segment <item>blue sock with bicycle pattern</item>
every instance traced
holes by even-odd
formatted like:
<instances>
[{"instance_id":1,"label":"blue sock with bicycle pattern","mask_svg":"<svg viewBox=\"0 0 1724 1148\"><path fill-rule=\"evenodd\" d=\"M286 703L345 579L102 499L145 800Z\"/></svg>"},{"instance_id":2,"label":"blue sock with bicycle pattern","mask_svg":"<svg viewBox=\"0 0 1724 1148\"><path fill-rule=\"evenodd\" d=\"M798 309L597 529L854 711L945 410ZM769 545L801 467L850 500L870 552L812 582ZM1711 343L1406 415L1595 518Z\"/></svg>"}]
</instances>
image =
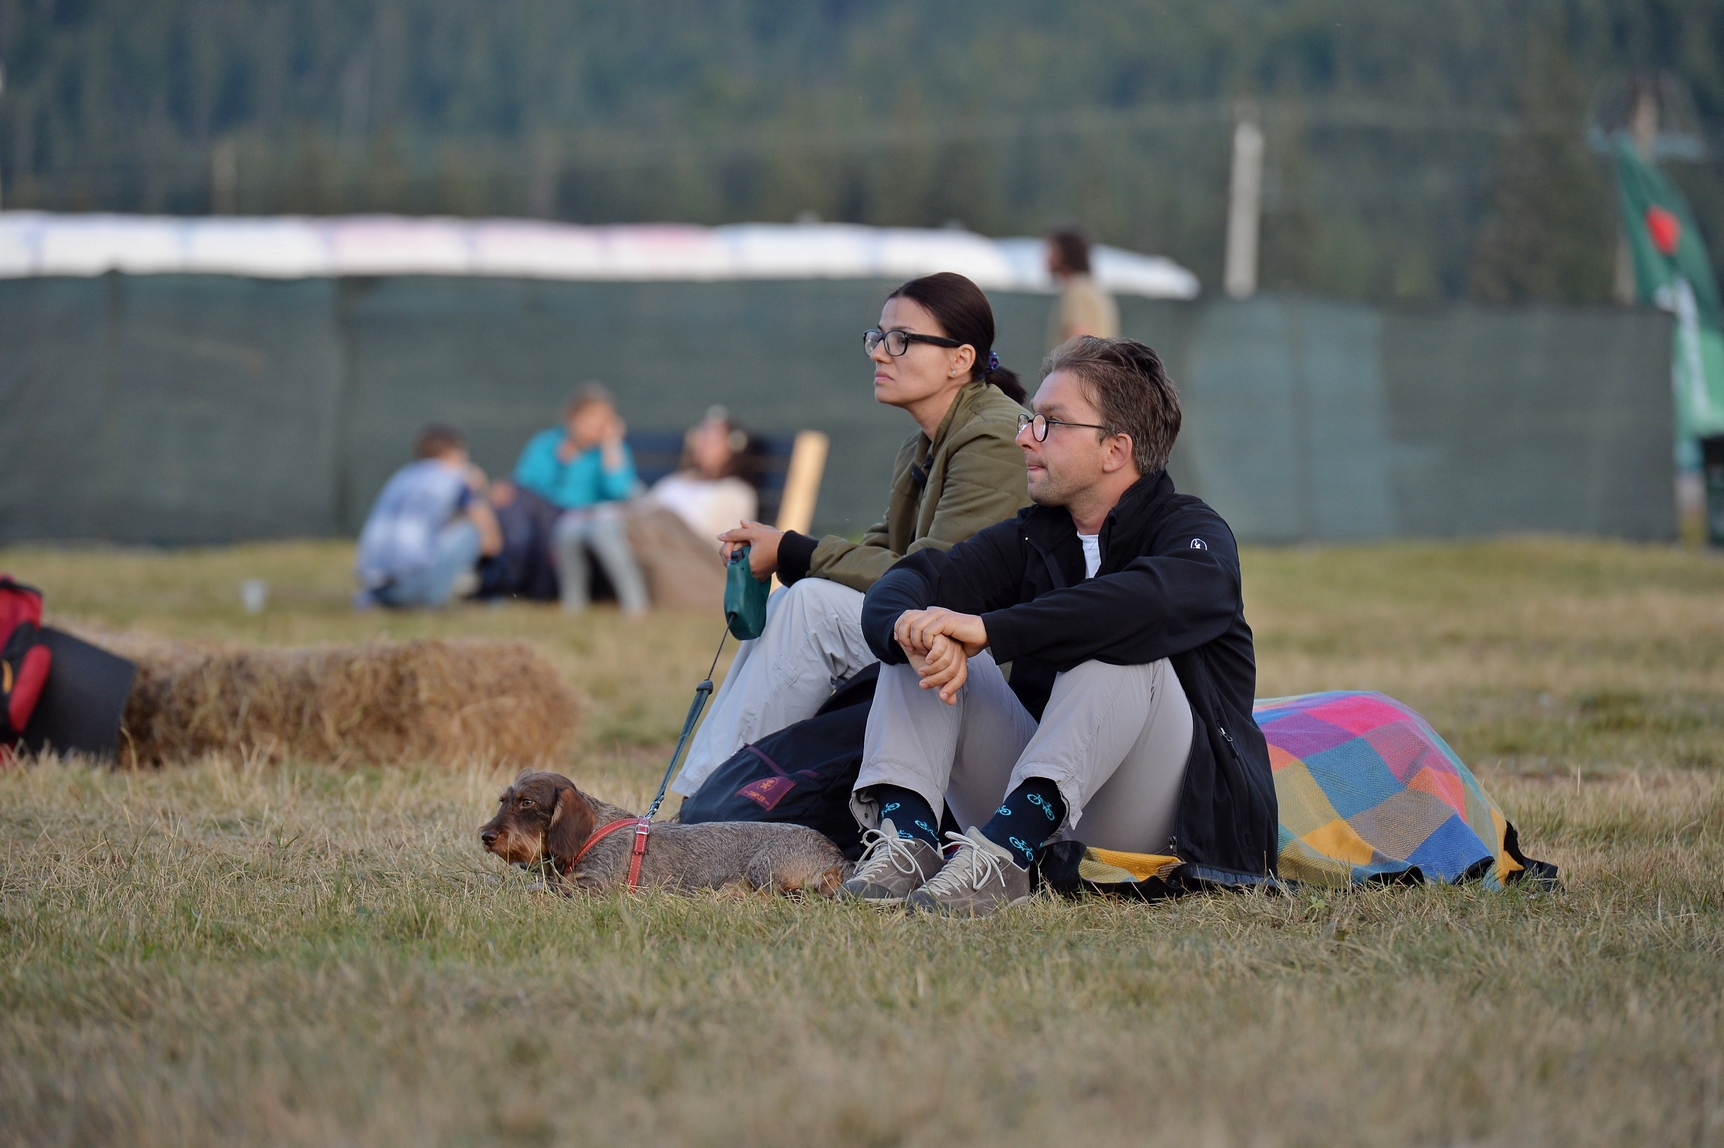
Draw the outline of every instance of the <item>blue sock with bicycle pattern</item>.
<instances>
[{"instance_id":1,"label":"blue sock with bicycle pattern","mask_svg":"<svg viewBox=\"0 0 1724 1148\"><path fill-rule=\"evenodd\" d=\"M1008 795L981 831L983 836L1009 851L1020 868L1029 869L1041 844L1061 827L1066 808L1055 782L1045 778L1028 778Z\"/></svg>"},{"instance_id":2,"label":"blue sock with bicycle pattern","mask_svg":"<svg viewBox=\"0 0 1724 1148\"><path fill-rule=\"evenodd\" d=\"M900 838L925 841L938 849L940 845L938 830L939 820L926 800L914 791L893 785L872 786L871 794L879 804L879 815L882 821L890 818Z\"/></svg>"}]
</instances>

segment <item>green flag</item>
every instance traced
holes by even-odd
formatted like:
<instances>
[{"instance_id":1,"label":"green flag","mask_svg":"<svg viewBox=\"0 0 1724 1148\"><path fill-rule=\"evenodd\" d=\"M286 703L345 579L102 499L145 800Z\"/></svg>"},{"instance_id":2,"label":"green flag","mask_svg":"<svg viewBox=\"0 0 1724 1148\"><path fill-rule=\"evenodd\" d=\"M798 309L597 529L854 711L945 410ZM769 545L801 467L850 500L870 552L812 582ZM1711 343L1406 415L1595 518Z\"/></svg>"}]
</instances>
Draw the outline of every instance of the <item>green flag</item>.
<instances>
[{"instance_id":1,"label":"green flag","mask_svg":"<svg viewBox=\"0 0 1724 1148\"><path fill-rule=\"evenodd\" d=\"M1700 233L1683 195L1625 140L1618 139L1615 150L1623 223L1632 253L1639 299L1673 313L1676 319L1672 373L1676 415L1677 464L1684 469L1699 468L1698 438L1724 433L1724 333L1720 327L1720 303L1717 283Z\"/></svg>"}]
</instances>

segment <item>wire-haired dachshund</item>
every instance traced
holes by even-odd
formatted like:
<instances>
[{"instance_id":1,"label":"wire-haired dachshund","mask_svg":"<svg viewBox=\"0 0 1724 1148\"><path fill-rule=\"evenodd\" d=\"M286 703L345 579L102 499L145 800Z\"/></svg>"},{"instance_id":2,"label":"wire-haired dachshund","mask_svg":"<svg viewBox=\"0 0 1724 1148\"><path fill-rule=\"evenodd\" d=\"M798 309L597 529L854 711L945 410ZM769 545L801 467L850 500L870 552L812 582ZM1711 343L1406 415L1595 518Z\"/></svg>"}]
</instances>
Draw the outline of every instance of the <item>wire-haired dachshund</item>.
<instances>
[{"instance_id":1,"label":"wire-haired dachshund","mask_svg":"<svg viewBox=\"0 0 1724 1148\"><path fill-rule=\"evenodd\" d=\"M800 825L759 822L726 822L688 825L654 822L640 871L639 884L683 891L743 884L749 888L835 895L852 869L843 854L821 833ZM598 840L582 854L596 830L612 822L638 816L580 792L571 780L557 773L523 771L501 796L499 813L479 830L484 849L507 862L525 867L546 866L556 883L592 890L623 883L629 870L635 834L633 824Z\"/></svg>"}]
</instances>

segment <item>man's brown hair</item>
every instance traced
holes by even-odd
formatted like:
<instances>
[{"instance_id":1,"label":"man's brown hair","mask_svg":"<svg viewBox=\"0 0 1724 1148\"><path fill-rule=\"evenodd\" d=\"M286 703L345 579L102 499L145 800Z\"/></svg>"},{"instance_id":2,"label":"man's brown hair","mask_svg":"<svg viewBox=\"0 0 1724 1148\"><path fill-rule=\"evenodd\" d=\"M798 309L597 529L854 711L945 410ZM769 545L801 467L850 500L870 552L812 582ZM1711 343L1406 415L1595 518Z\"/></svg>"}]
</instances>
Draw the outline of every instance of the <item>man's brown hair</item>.
<instances>
[{"instance_id":1,"label":"man's brown hair","mask_svg":"<svg viewBox=\"0 0 1724 1148\"><path fill-rule=\"evenodd\" d=\"M433 423L426 426L418 432L414 443L416 459L436 458L452 450L465 448L467 444L460 431L446 424Z\"/></svg>"},{"instance_id":2,"label":"man's brown hair","mask_svg":"<svg viewBox=\"0 0 1724 1148\"><path fill-rule=\"evenodd\" d=\"M1178 393L1155 350L1132 339L1077 336L1055 349L1042 364L1042 379L1057 371L1066 371L1078 377L1087 398L1095 405L1109 433L1130 435L1133 443L1133 458L1141 475L1151 475L1164 470L1182 422Z\"/></svg>"}]
</instances>

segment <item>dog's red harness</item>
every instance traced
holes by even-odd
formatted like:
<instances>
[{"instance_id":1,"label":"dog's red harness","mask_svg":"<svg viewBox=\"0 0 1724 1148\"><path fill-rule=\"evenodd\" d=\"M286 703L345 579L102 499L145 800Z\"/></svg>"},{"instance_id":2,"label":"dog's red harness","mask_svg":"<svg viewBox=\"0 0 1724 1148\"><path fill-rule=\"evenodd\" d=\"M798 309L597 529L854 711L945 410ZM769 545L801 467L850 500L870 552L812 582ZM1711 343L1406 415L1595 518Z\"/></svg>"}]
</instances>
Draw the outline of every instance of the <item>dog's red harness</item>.
<instances>
[{"instance_id":1,"label":"dog's red harness","mask_svg":"<svg viewBox=\"0 0 1724 1148\"><path fill-rule=\"evenodd\" d=\"M566 878L598 841L631 824L636 827L626 885L630 892L637 890L652 820L662 804L670 778L709 696L714 692L711 676L724 643L724 635L721 640L708 676L698 685L680 736L656 795L643 816L617 819L599 828L594 832L562 873ZM727 630L735 621L735 613L727 613ZM736 552L742 559L746 559L747 549L745 545Z\"/></svg>"},{"instance_id":2,"label":"dog's red harness","mask_svg":"<svg viewBox=\"0 0 1724 1148\"><path fill-rule=\"evenodd\" d=\"M638 888L640 873L651 825L650 817L631 817L614 820L595 831L570 863L562 875L567 876L599 841L615 832L631 825L635 826L635 834L626 884L627 889L632 892Z\"/></svg>"}]
</instances>

